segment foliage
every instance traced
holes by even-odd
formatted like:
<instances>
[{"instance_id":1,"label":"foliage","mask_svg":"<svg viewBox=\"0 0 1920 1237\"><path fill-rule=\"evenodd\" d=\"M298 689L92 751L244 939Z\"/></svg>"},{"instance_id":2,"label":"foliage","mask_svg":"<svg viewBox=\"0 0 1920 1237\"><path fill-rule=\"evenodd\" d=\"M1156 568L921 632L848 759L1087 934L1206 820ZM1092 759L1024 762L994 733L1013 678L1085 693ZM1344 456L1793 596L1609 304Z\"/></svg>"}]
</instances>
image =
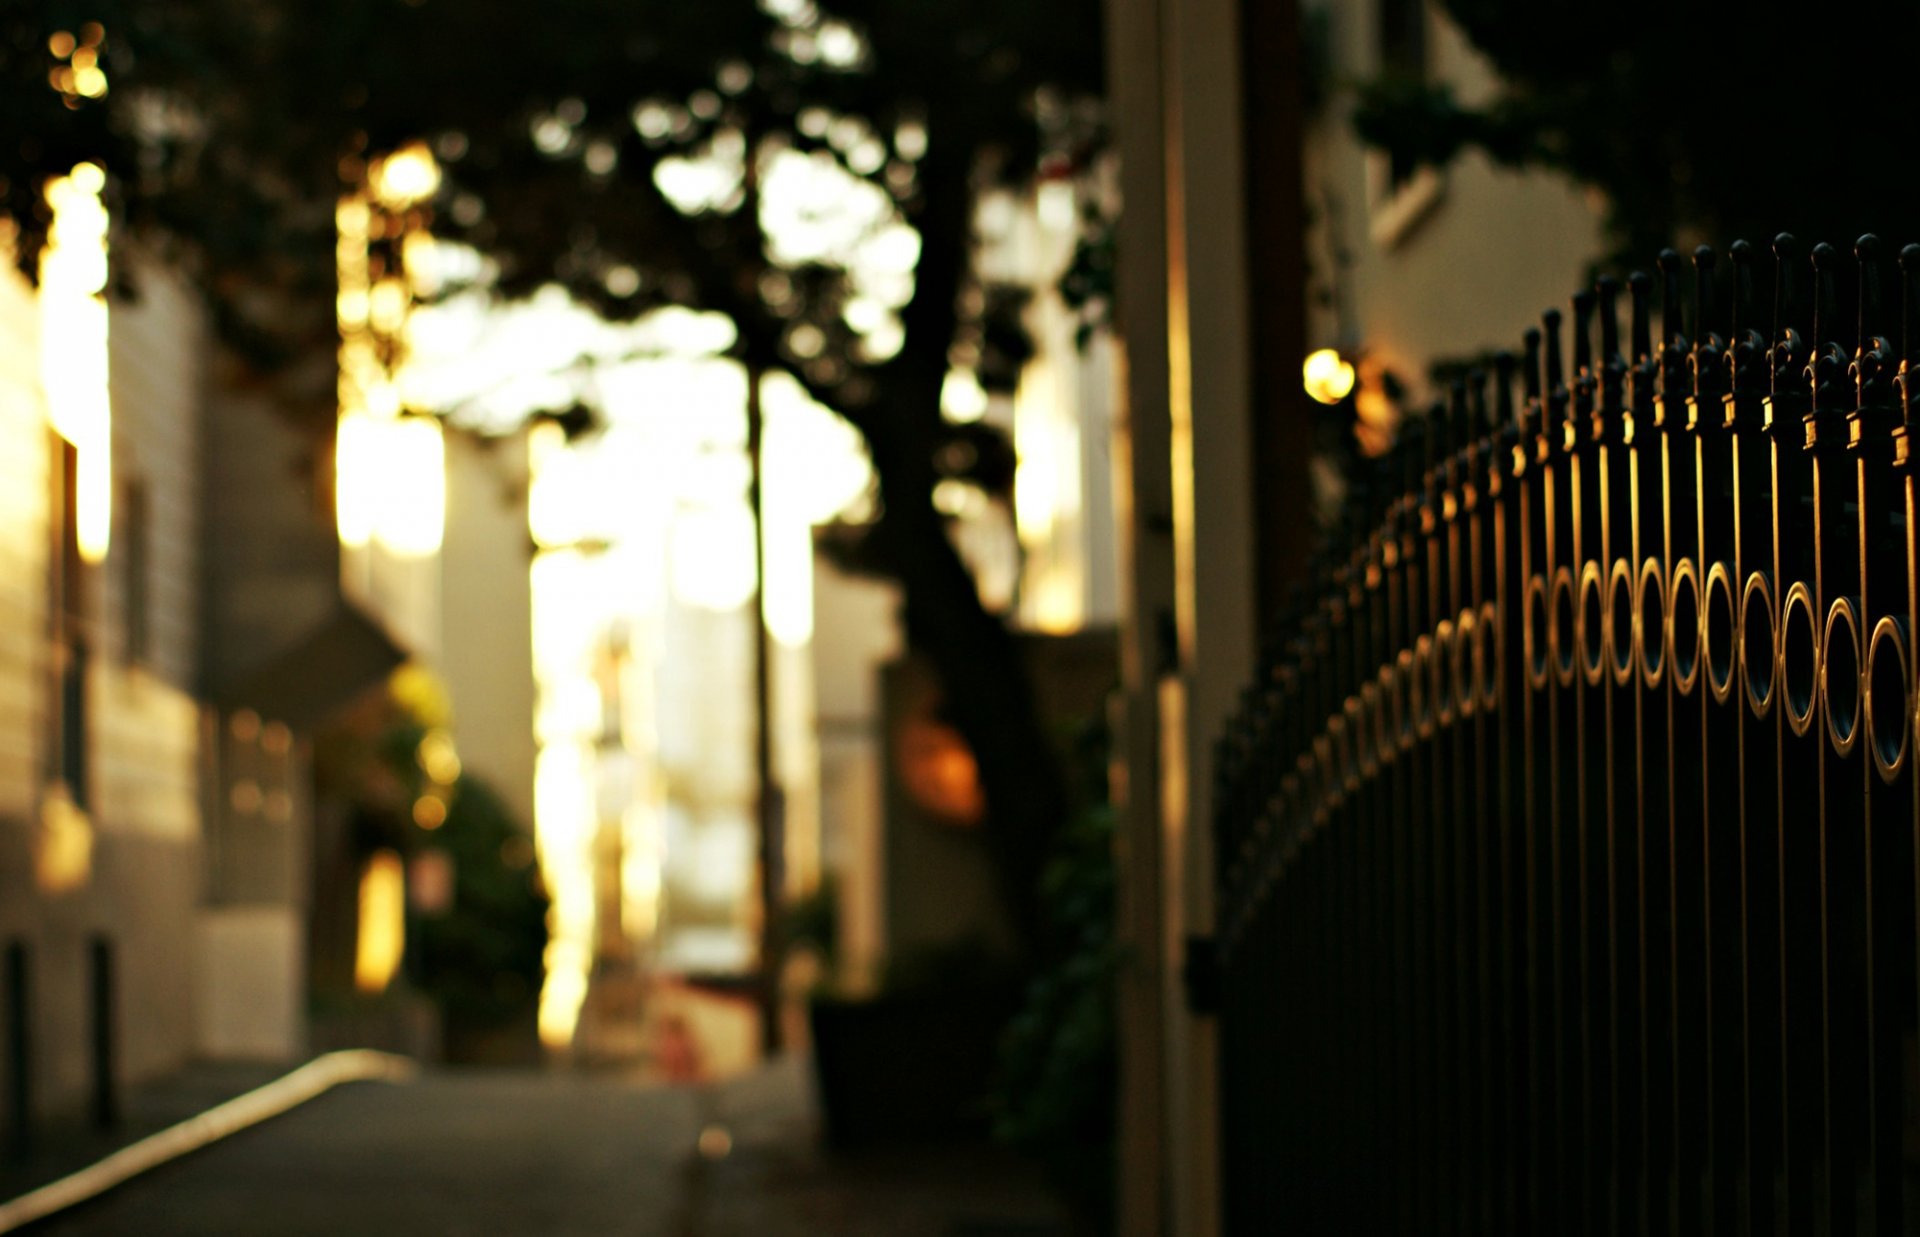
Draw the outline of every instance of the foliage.
<instances>
[{"instance_id":1,"label":"foliage","mask_svg":"<svg viewBox=\"0 0 1920 1237\"><path fill-rule=\"evenodd\" d=\"M497 0L0 0L0 107L28 138L0 147L0 209L18 230L17 258L29 273L47 221L39 184L85 158L108 168L110 202L131 235L200 271L225 339L277 376L280 405L324 438L333 420L333 203L371 157L417 139L431 141L446 178L428 210L436 235L472 244L489 260L495 292L511 298L553 283L614 319L674 304L726 313L739 332L732 354L755 370L783 369L864 434L878 479L878 512L860 558L902 584L907 635L938 667L957 724L979 758L1005 891L1024 921L1046 829L1063 817L1060 779L1041 736L1027 675L1001 618L986 611L931 499L944 477L1004 487L1006 457L940 416L940 394L953 357L989 369L1014 355L970 266L973 197L984 184L1030 178L1047 152L1070 163L1085 156L1078 104L1100 89L1099 0L1036 6L1017 0L837 0L829 14L810 0L552 0L536 8ZM862 290L847 264L831 256L781 257L763 231L757 177L777 150L800 151L881 192L918 237L909 288L894 298L898 345L881 345L849 324ZM100 99L68 99L49 89L54 32L104 25L99 56L112 88ZM740 175L697 203L668 192L679 160L734 157Z\"/></svg>"},{"instance_id":2,"label":"foliage","mask_svg":"<svg viewBox=\"0 0 1920 1237\"><path fill-rule=\"evenodd\" d=\"M1911 51L1920 33L1920 8L1895 0L1863 0L1833 14L1772 0L1732 8L1707 0L1631 0L1623 4L1540 5L1508 0L1440 0L1440 5L1506 83L1502 94L1481 107L1464 104L1448 89L1388 75L1363 84L1354 122L1363 139L1417 161L1441 165L1474 148L1502 166L1555 168L1605 193L1613 241L1640 260L1685 235L1763 240L1783 229L1837 243L1907 217L1916 187L1916 173L1887 130L1907 118Z\"/></svg>"},{"instance_id":3,"label":"foliage","mask_svg":"<svg viewBox=\"0 0 1920 1237\"><path fill-rule=\"evenodd\" d=\"M418 754L428 731L410 716L393 722L374 744L385 775L402 789L405 804L432 793L446 803L445 820L429 831L398 814L381 814L379 836L361 839L361 847L390 846L412 862L429 851L439 851L452 868L452 898L445 910L416 913L409 924L406 970L411 986L434 1000L450 1025L472 1028L495 1027L531 1012L542 981L548 899L542 887L527 829L515 820L497 793L481 779L462 771L450 785L435 787L422 769Z\"/></svg>"},{"instance_id":4,"label":"foliage","mask_svg":"<svg viewBox=\"0 0 1920 1237\"><path fill-rule=\"evenodd\" d=\"M1003 1040L995 1104L997 1137L1043 1160L1066 1191L1095 1216L1104 1218L1111 1206L1117 1121L1115 1100L1118 1084L1115 988L1117 961L1114 847L1116 816L1104 793L1106 750L1104 730L1090 729L1078 761L1086 805L1060 836L1042 883L1042 901L1048 908L1048 949Z\"/></svg>"}]
</instances>

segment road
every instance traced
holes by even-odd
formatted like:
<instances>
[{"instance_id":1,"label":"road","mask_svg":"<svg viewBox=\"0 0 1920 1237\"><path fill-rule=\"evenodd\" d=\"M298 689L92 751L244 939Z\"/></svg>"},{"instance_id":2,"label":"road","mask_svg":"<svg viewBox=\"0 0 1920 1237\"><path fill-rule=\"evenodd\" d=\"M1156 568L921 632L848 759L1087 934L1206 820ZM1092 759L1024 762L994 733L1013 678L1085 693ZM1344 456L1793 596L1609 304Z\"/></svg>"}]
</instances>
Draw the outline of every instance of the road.
<instances>
[{"instance_id":1,"label":"road","mask_svg":"<svg viewBox=\"0 0 1920 1237\"><path fill-rule=\"evenodd\" d=\"M1033 1170L989 1149L891 1148L854 1159L826 1157L816 1149L804 1064L790 1059L710 1089L671 1088L567 1072L426 1072L411 1081L348 1083L282 1115L132 1181L28 1230L38 1237L611 1237L1056 1237L1068 1229Z\"/></svg>"},{"instance_id":2,"label":"road","mask_svg":"<svg viewBox=\"0 0 1920 1237\"><path fill-rule=\"evenodd\" d=\"M635 1237L681 1237L690 1231L685 1183L701 1124L694 1093L580 1076L431 1073L405 1084L347 1083L302 1107L149 1174L31 1231L51 1237L139 1234L143 1237L328 1237L550 1235L631 1234Z\"/></svg>"}]
</instances>

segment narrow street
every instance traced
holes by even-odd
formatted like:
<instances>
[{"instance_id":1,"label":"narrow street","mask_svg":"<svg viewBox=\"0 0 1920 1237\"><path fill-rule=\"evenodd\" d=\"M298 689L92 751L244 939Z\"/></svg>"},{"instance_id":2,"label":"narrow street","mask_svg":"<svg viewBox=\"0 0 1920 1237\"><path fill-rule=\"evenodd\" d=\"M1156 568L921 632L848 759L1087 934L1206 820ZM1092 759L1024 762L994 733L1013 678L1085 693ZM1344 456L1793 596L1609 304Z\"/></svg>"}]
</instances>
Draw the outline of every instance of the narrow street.
<instances>
[{"instance_id":1,"label":"narrow street","mask_svg":"<svg viewBox=\"0 0 1920 1237\"><path fill-rule=\"evenodd\" d=\"M340 1234L565 1237L612 1234L652 1237L1035 1237L1065 1233L1059 1214L1029 1172L985 1151L900 1150L852 1161L830 1159L815 1150L803 1072L790 1060L712 1089L667 1088L589 1074L456 1072L427 1073L406 1083L348 1083L293 1111L170 1164L28 1230L49 1237L93 1237L137 1233L153 1237L298 1237Z\"/></svg>"}]
</instances>

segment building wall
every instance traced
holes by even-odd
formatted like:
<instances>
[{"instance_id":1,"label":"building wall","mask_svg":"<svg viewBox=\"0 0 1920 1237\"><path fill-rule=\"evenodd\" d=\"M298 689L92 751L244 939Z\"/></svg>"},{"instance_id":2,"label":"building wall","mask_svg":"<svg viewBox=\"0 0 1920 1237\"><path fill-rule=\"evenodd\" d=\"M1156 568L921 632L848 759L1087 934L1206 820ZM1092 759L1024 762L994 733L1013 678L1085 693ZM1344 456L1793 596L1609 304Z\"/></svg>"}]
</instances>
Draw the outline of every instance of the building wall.
<instances>
[{"instance_id":1,"label":"building wall","mask_svg":"<svg viewBox=\"0 0 1920 1237\"><path fill-rule=\"evenodd\" d=\"M33 291L8 262L0 277L0 945L25 947L31 1104L41 1117L77 1110L92 1089L93 949L102 942L111 950L115 1073L123 1085L176 1067L194 1050L190 937L200 886L199 709L190 689L196 675L197 509L202 323L189 290L160 272L139 271L139 301L114 303L109 322L117 513L107 560L87 569L89 817L56 834L41 806L49 772L54 664L48 624L55 456L41 391L38 305ZM134 480L145 486L147 650L139 654L129 644L133 529L120 487ZM63 842L68 863L48 865L52 843ZM55 865L67 880L50 880Z\"/></svg>"},{"instance_id":2,"label":"building wall","mask_svg":"<svg viewBox=\"0 0 1920 1237\"><path fill-rule=\"evenodd\" d=\"M1415 175L1399 193L1388 190L1384 156L1361 145L1350 123L1352 96L1337 89L1307 133L1305 155L1312 228L1306 243L1316 289L1333 293L1334 303L1313 303L1313 345L1364 349L1421 390L1431 362L1518 346L1520 333L1545 307L1562 307L1602 248L1600 203L1562 175L1499 169L1474 152L1442 172ZM1500 89L1492 67L1431 3L1425 8L1428 80L1446 83L1466 106L1484 103ZM1327 26L1330 82L1340 83L1378 72L1377 4L1315 4Z\"/></svg>"},{"instance_id":3,"label":"building wall","mask_svg":"<svg viewBox=\"0 0 1920 1237\"><path fill-rule=\"evenodd\" d=\"M532 723L535 707L532 655L530 562L532 550L526 515L527 447L524 435L486 441L451 431L447 437L447 517L440 565L444 607L439 666L448 686L460 754L466 767L499 792L523 827L532 828L535 747Z\"/></svg>"}]
</instances>

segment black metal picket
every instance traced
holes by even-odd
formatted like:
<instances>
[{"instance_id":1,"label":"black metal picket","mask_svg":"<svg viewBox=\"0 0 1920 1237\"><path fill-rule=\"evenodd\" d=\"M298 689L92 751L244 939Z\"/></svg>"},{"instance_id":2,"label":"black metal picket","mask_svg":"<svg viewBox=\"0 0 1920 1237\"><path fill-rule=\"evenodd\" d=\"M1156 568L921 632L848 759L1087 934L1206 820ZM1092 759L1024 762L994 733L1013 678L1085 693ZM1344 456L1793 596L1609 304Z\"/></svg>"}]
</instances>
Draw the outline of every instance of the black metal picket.
<instances>
[{"instance_id":1,"label":"black metal picket","mask_svg":"<svg viewBox=\"0 0 1920 1237\"><path fill-rule=\"evenodd\" d=\"M1455 382L1449 399L1409 424L1379 476L1352 497L1348 536L1301 598L1216 752L1216 819L1226 1216L1228 1233L1899 1233L1920 1230L1907 1145L1920 1145L1916 1042L1920 781L1914 770L1920 581L1920 245L1900 253L1903 341L1888 342L1880 243L1861 237L1853 261L1776 237L1770 334L1756 292L1764 251L1736 242L1725 267L1696 250L1689 308L1679 254L1660 255L1660 337L1652 337L1656 279L1634 273L1623 349L1614 279L1572 298L1570 366L1557 310L1526 336L1524 355Z\"/></svg>"}]
</instances>

